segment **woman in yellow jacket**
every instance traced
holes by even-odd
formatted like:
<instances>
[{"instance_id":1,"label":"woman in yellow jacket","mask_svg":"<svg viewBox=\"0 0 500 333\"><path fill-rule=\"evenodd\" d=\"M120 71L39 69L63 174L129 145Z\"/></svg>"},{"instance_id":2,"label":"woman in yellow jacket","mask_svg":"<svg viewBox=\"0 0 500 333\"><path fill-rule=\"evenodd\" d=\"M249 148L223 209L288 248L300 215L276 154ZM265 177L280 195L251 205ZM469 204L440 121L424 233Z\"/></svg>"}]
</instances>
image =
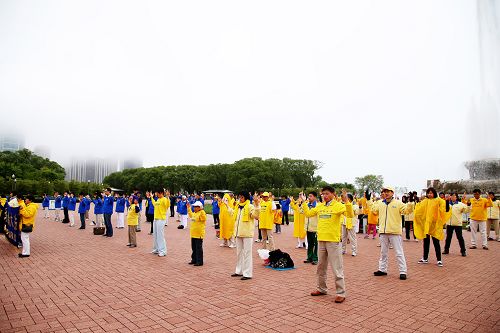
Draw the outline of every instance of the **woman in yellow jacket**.
<instances>
[{"instance_id":1,"label":"woman in yellow jacket","mask_svg":"<svg viewBox=\"0 0 500 333\"><path fill-rule=\"evenodd\" d=\"M133 248L137 247L136 234L136 229L138 224L140 209L138 201L138 197L130 195L128 199L129 203L129 206L127 210L127 214L128 236L128 242L127 246Z\"/></svg>"},{"instance_id":2,"label":"woman in yellow jacket","mask_svg":"<svg viewBox=\"0 0 500 333\"><path fill-rule=\"evenodd\" d=\"M236 238L236 248L237 256L235 272L230 276L235 277L241 277L241 280L246 280L251 279L253 275L252 252L252 247L255 227L254 220L258 218L260 213L260 198L256 194L253 199L255 206L251 204L249 199L250 197L249 192L244 191L239 193L238 197L238 201L234 208L229 209L229 212L232 216L234 224L234 234Z\"/></svg>"},{"instance_id":3,"label":"woman in yellow jacket","mask_svg":"<svg viewBox=\"0 0 500 333\"><path fill-rule=\"evenodd\" d=\"M196 201L193 205L195 211L193 212L189 203L187 205L189 218L192 220L190 232L192 252L191 258L190 265L199 266L203 266L203 239L205 235L206 218L206 214L203 209L203 205L200 201Z\"/></svg>"},{"instance_id":4,"label":"woman in yellow jacket","mask_svg":"<svg viewBox=\"0 0 500 333\"><path fill-rule=\"evenodd\" d=\"M228 247L233 248L235 247L234 236L234 220L231 215L229 211L234 208L235 200L228 193L224 194L222 201L219 197L218 199L220 211L220 238L224 241L219 245L222 247Z\"/></svg>"},{"instance_id":5,"label":"woman in yellow jacket","mask_svg":"<svg viewBox=\"0 0 500 333\"><path fill-rule=\"evenodd\" d=\"M33 230L35 222L38 205L33 202L35 198L31 195L28 195L25 200L25 201L20 203L19 207L20 207L19 213L21 218L19 225L19 229L21 232L22 249L22 253L17 255L22 258L30 256L30 235Z\"/></svg>"},{"instance_id":6,"label":"woman in yellow jacket","mask_svg":"<svg viewBox=\"0 0 500 333\"><path fill-rule=\"evenodd\" d=\"M468 206L458 200L458 193L453 193L450 200L448 204L449 208L448 214L446 214L446 239L443 254L449 254L449 251L453 234L454 231L460 246L462 256L466 257L466 250L465 243L464 239L462 235L462 215L468 211Z\"/></svg>"},{"instance_id":7,"label":"woman in yellow jacket","mask_svg":"<svg viewBox=\"0 0 500 333\"><path fill-rule=\"evenodd\" d=\"M306 237L305 222L305 215L293 197L290 197L290 205L294 212L294 224L293 237L297 238L297 244L296 248L306 248L305 237Z\"/></svg>"},{"instance_id":8,"label":"woman in yellow jacket","mask_svg":"<svg viewBox=\"0 0 500 333\"><path fill-rule=\"evenodd\" d=\"M439 198L435 189L431 187L426 190L426 198L415 207L414 233L417 239L423 239L423 257L417 262L420 264L427 264L430 247L431 237L434 247L438 266L442 268L443 264L441 257L441 253L440 240L443 240L444 236L443 227L446 222L446 203L444 199Z\"/></svg>"},{"instance_id":9,"label":"woman in yellow jacket","mask_svg":"<svg viewBox=\"0 0 500 333\"><path fill-rule=\"evenodd\" d=\"M378 215L374 214L372 210L373 206L378 204L374 197L374 199L367 200L366 203L368 220L367 223L367 232L364 238L367 239L369 238L371 231L373 234L372 239L375 239L377 234L377 230L376 228L378 224Z\"/></svg>"}]
</instances>

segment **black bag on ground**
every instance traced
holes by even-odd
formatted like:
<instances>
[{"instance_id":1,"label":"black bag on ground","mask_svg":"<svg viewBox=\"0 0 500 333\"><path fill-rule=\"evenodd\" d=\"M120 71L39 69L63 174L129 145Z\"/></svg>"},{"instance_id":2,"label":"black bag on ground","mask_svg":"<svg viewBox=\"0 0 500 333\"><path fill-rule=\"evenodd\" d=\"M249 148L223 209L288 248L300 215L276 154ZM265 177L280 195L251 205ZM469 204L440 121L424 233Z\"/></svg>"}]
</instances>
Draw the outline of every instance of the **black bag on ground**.
<instances>
[{"instance_id":1,"label":"black bag on ground","mask_svg":"<svg viewBox=\"0 0 500 333\"><path fill-rule=\"evenodd\" d=\"M269 254L269 265L273 268L292 268L294 267L294 263L289 254L285 252L283 252L279 249L272 251Z\"/></svg>"},{"instance_id":2,"label":"black bag on ground","mask_svg":"<svg viewBox=\"0 0 500 333\"><path fill-rule=\"evenodd\" d=\"M103 235L105 232L105 227L94 227L93 230L93 234L96 235Z\"/></svg>"}]
</instances>

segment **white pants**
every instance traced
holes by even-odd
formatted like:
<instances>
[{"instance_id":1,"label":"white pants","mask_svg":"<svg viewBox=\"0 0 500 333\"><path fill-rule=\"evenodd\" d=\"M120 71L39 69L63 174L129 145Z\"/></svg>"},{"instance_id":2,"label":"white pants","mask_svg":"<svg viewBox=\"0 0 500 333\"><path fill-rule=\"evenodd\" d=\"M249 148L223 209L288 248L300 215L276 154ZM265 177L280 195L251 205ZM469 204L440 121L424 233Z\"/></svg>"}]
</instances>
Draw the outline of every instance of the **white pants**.
<instances>
[{"instance_id":1,"label":"white pants","mask_svg":"<svg viewBox=\"0 0 500 333\"><path fill-rule=\"evenodd\" d=\"M400 274L407 274L407 267L403 249L402 235L384 234L380 234L379 238L381 246L381 252L379 262L379 271L386 272L387 274L388 268L388 258L389 242L394 248L395 252Z\"/></svg>"},{"instance_id":2,"label":"white pants","mask_svg":"<svg viewBox=\"0 0 500 333\"><path fill-rule=\"evenodd\" d=\"M49 218L49 211L48 207L44 207L43 210L45 211L44 214L44 218Z\"/></svg>"},{"instance_id":3,"label":"white pants","mask_svg":"<svg viewBox=\"0 0 500 333\"><path fill-rule=\"evenodd\" d=\"M471 237L471 244L472 246L476 246L476 235L478 227L481 235L482 241L482 246L487 246L487 240L486 225L486 221L482 221L474 220L470 219Z\"/></svg>"},{"instance_id":4,"label":"white pants","mask_svg":"<svg viewBox=\"0 0 500 333\"><path fill-rule=\"evenodd\" d=\"M165 220L162 220L154 219L153 223L153 239L154 237L153 251L158 253L158 255L163 256L167 254L166 239L165 241L164 232Z\"/></svg>"},{"instance_id":5,"label":"white pants","mask_svg":"<svg viewBox=\"0 0 500 333\"><path fill-rule=\"evenodd\" d=\"M95 220L96 226L97 227L102 227L102 224L103 214L95 214L96 222Z\"/></svg>"},{"instance_id":6,"label":"white pants","mask_svg":"<svg viewBox=\"0 0 500 333\"><path fill-rule=\"evenodd\" d=\"M122 212L118 212L117 215L117 227L120 228L124 228L125 224L124 226L124 213Z\"/></svg>"},{"instance_id":7,"label":"white pants","mask_svg":"<svg viewBox=\"0 0 500 333\"><path fill-rule=\"evenodd\" d=\"M29 240L30 233L21 232L21 239L23 248L22 249L22 254L25 255L30 255L30 238Z\"/></svg>"},{"instance_id":8,"label":"white pants","mask_svg":"<svg viewBox=\"0 0 500 333\"><path fill-rule=\"evenodd\" d=\"M139 231L141 230L141 216L142 216L139 211L138 218L138 225L136 226L136 230Z\"/></svg>"},{"instance_id":9,"label":"white pants","mask_svg":"<svg viewBox=\"0 0 500 333\"><path fill-rule=\"evenodd\" d=\"M61 209L56 208L54 211L54 220L59 221L60 221L60 216L59 218L60 210Z\"/></svg>"},{"instance_id":10,"label":"white pants","mask_svg":"<svg viewBox=\"0 0 500 333\"><path fill-rule=\"evenodd\" d=\"M354 232L357 233L359 232L359 221L357 217L353 217L355 218L352 218L354 228Z\"/></svg>"},{"instance_id":11,"label":"white pants","mask_svg":"<svg viewBox=\"0 0 500 333\"><path fill-rule=\"evenodd\" d=\"M237 274L243 275L245 277L252 277L253 267L252 255L252 251L253 237L236 237L236 246L237 260L235 272Z\"/></svg>"},{"instance_id":12,"label":"white pants","mask_svg":"<svg viewBox=\"0 0 500 333\"><path fill-rule=\"evenodd\" d=\"M183 229L187 229L188 225L187 222L188 224L188 215L181 215L183 214L180 215L181 219L181 225L185 228Z\"/></svg>"},{"instance_id":13,"label":"white pants","mask_svg":"<svg viewBox=\"0 0 500 333\"><path fill-rule=\"evenodd\" d=\"M347 239L348 237L351 245L351 250L353 254L357 254L357 241L356 232L354 228L354 227L351 229L347 229L345 225L342 225L342 252L346 252L347 243Z\"/></svg>"},{"instance_id":14,"label":"white pants","mask_svg":"<svg viewBox=\"0 0 500 333\"><path fill-rule=\"evenodd\" d=\"M74 211L70 211L72 210L68 211L69 218L70 222L70 226L73 227L75 223Z\"/></svg>"}]
</instances>

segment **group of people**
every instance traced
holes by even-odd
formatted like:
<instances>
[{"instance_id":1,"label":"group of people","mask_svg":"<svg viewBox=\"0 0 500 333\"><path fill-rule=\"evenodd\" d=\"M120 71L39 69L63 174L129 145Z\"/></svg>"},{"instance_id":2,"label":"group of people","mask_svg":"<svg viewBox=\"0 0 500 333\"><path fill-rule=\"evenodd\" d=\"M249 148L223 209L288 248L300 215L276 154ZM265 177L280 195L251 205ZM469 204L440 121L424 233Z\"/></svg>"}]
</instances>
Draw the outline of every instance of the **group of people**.
<instances>
[{"instance_id":1,"label":"group of people","mask_svg":"<svg viewBox=\"0 0 500 333\"><path fill-rule=\"evenodd\" d=\"M276 201L270 192L256 193L242 192L235 196L230 193L212 196L212 210L216 234L221 240L221 246L236 248L236 263L233 277L249 280L253 275L252 251L256 224L260 237L261 248L273 251L276 247L273 231L275 226L289 223L288 215L293 209L294 235L297 239L297 247L307 247L307 256L303 262L317 265L317 288L310 295L317 296L328 294L326 282L328 266L333 270L336 293L335 302L340 303L345 300L346 292L342 257L347 251L347 243L350 242L352 257L357 255L357 232L366 232L365 238L378 236L380 244L380 258L375 276L386 276L388 272L388 250L394 248L400 280L407 280L407 266L402 242L410 239L411 230L415 239L423 240L423 256L417 263L428 264L431 240L436 253L437 266L443 267L442 254L449 254L453 232L457 236L462 256L466 256L465 242L462 235L463 214L470 214L471 244L470 249L477 249L477 233L479 228L482 248L487 251L491 225L495 226L495 240L499 240L499 220L500 202L491 191L487 197L481 197L481 190L473 190L473 197L469 198L465 192L461 198L456 193L439 195L434 188L427 189L425 196L419 199L413 191L398 201L391 186L382 188L379 199L366 193L360 199L343 190L339 196L332 187L325 186L319 196L317 192L301 193L296 197L282 197ZM118 228L123 228L126 211L130 247L137 247L135 232L140 231L140 217L144 199L146 220L151 222L153 241L152 253L162 257L167 254L167 246L164 235L164 228L167 224L167 210L173 218L173 199L177 208L178 229L190 229L192 255L189 264L203 266L203 241L205 235L207 216L204 210L204 197L200 195L187 196L183 195L171 196L168 190L162 189L146 193L145 199L137 190L130 195L112 195L111 189L106 189L101 195L95 194L93 198L80 193L78 211L81 223L80 229L84 229L91 203L94 203L95 225L101 228L101 219L104 219L105 236L113 237L111 218L114 210L118 215ZM29 256L29 230L23 226L30 225L33 229L37 206L30 195L23 199L13 194L7 204L1 202L3 207L17 202L20 208L23 250L19 257ZM54 219L74 226L73 212L76 208L76 199L73 193L69 192L61 196L56 192L52 198L45 196L42 205L47 219L50 200L54 200ZM444 239L446 229L445 251L441 252L440 241ZM65 211L63 221L59 217L59 210ZM403 240L403 228L407 231Z\"/></svg>"}]
</instances>

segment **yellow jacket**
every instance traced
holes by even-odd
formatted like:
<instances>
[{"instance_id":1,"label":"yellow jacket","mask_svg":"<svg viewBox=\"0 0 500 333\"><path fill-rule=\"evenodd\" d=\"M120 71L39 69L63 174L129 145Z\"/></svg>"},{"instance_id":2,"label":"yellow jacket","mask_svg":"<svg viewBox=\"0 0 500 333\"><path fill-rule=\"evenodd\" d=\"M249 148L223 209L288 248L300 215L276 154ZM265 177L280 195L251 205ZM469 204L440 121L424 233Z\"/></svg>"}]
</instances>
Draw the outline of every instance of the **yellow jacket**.
<instances>
[{"instance_id":1,"label":"yellow jacket","mask_svg":"<svg viewBox=\"0 0 500 333\"><path fill-rule=\"evenodd\" d=\"M160 198L156 199L153 196L151 199L152 203L154 206L154 219L159 220L166 220L167 210L168 210L170 206L170 202L169 198L165 197Z\"/></svg>"},{"instance_id":2,"label":"yellow jacket","mask_svg":"<svg viewBox=\"0 0 500 333\"><path fill-rule=\"evenodd\" d=\"M446 222L446 204L445 200L438 198L430 199L426 198L416 206L415 210L414 231L415 237L418 239L424 239L428 235L441 240L444 238L443 226Z\"/></svg>"},{"instance_id":3,"label":"yellow jacket","mask_svg":"<svg viewBox=\"0 0 500 333\"><path fill-rule=\"evenodd\" d=\"M188 208L188 214L192 221L190 228L190 237L192 238L196 238L203 239L205 235L206 217L206 213L202 208L200 211L196 212L192 212L192 210Z\"/></svg>"},{"instance_id":4,"label":"yellow jacket","mask_svg":"<svg viewBox=\"0 0 500 333\"><path fill-rule=\"evenodd\" d=\"M306 232L317 232L318 226L318 220L317 215L316 215L309 217L305 215L304 210L302 206L304 205L308 205L308 203L303 203L300 207L301 212L304 214L305 220L304 224L305 223L304 227ZM318 204L319 204L319 202L315 203Z\"/></svg>"},{"instance_id":5,"label":"yellow jacket","mask_svg":"<svg viewBox=\"0 0 500 333\"><path fill-rule=\"evenodd\" d=\"M379 229L379 234L402 234L402 222L401 215L406 212L406 205L400 201L395 199L393 199L388 203L384 200L373 204L370 209L372 214L378 217Z\"/></svg>"},{"instance_id":6,"label":"yellow jacket","mask_svg":"<svg viewBox=\"0 0 500 333\"><path fill-rule=\"evenodd\" d=\"M346 208L352 207L352 203L343 204L334 200L327 203L318 203L316 207L312 208L308 208L307 202L302 205L306 217L318 216L318 226L317 237L318 241L340 242L341 236L342 215L346 210Z\"/></svg>"},{"instance_id":7,"label":"yellow jacket","mask_svg":"<svg viewBox=\"0 0 500 333\"><path fill-rule=\"evenodd\" d=\"M414 214L415 206L415 202L409 202L406 204L406 208L405 221L414 221Z\"/></svg>"},{"instance_id":8,"label":"yellow jacket","mask_svg":"<svg viewBox=\"0 0 500 333\"><path fill-rule=\"evenodd\" d=\"M489 219L500 219L500 200L494 200L496 201L492 202L492 206L488 208L487 217Z\"/></svg>"},{"instance_id":9,"label":"yellow jacket","mask_svg":"<svg viewBox=\"0 0 500 333\"><path fill-rule=\"evenodd\" d=\"M234 220L229 210L233 210L235 201L229 194L226 193L222 200L227 202L227 206L223 202L219 204L220 212L219 219L220 217L220 235L221 239L226 239L226 240L230 239L233 235L234 229Z\"/></svg>"},{"instance_id":10,"label":"yellow jacket","mask_svg":"<svg viewBox=\"0 0 500 333\"><path fill-rule=\"evenodd\" d=\"M294 211L294 224L293 237L299 238L303 239L306 235L305 224L305 217L304 212L300 208L295 200L292 200L290 204L292 208Z\"/></svg>"},{"instance_id":11,"label":"yellow jacket","mask_svg":"<svg viewBox=\"0 0 500 333\"><path fill-rule=\"evenodd\" d=\"M450 206L450 211L446 215L447 225L454 226L462 226L462 214L467 213L468 209L467 205L466 205L461 202L458 202Z\"/></svg>"},{"instance_id":12,"label":"yellow jacket","mask_svg":"<svg viewBox=\"0 0 500 333\"><path fill-rule=\"evenodd\" d=\"M471 197L468 202L470 203L470 218L471 220L482 221L486 221L487 219L487 208L493 206L493 204L492 200L488 198L488 199L481 197L478 199L473 198L475 197ZM465 197L462 201L463 203L467 203L467 199Z\"/></svg>"},{"instance_id":13,"label":"yellow jacket","mask_svg":"<svg viewBox=\"0 0 500 333\"><path fill-rule=\"evenodd\" d=\"M260 213L260 208L255 208L248 200L243 203L237 203L234 209L229 209L229 210L233 217L234 223L234 233L236 237L242 237L246 238L254 236L254 219L258 218Z\"/></svg>"},{"instance_id":14,"label":"yellow jacket","mask_svg":"<svg viewBox=\"0 0 500 333\"><path fill-rule=\"evenodd\" d=\"M127 225L130 226L134 226L138 225L138 221L140 212L136 212L136 207L140 207L138 205L134 204L133 204L128 207L127 216Z\"/></svg>"},{"instance_id":15,"label":"yellow jacket","mask_svg":"<svg viewBox=\"0 0 500 333\"><path fill-rule=\"evenodd\" d=\"M378 225L379 221L379 218L377 214L372 211L372 207L377 206L380 204L380 201L374 201L370 200L366 202L367 206L367 223L370 224Z\"/></svg>"},{"instance_id":16,"label":"yellow jacket","mask_svg":"<svg viewBox=\"0 0 500 333\"><path fill-rule=\"evenodd\" d=\"M351 202L351 206L350 208L346 207L346 210L344 214L343 212L344 220L343 224L346 225L346 229L350 229L349 230L353 228L353 219L355 218L355 214L354 207Z\"/></svg>"},{"instance_id":17,"label":"yellow jacket","mask_svg":"<svg viewBox=\"0 0 500 333\"><path fill-rule=\"evenodd\" d=\"M263 199L260 203L259 227L259 229L266 229L271 230L273 229L274 215L273 211L276 210L275 206L272 200L264 201Z\"/></svg>"},{"instance_id":18,"label":"yellow jacket","mask_svg":"<svg viewBox=\"0 0 500 333\"><path fill-rule=\"evenodd\" d=\"M368 210L367 199L365 197L361 197L363 198L358 199L358 204L361 208L364 215L368 215L369 209Z\"/></svg>"},{"instance_id":19,"label":"yellow jacket","mask_svg":"<svg viewBox=\"0 0 500 333\"><path fill-rule=\"evenodd\" d=\"M23 229L22 228L22 225L32 225L34 230L34 228L36 215L38 209L38 205L34 203L30 203L26 206L23 201L20 205L20 208L19 213L21 217L19 225L19 230Z\"/></svg>"}]
</instances>

